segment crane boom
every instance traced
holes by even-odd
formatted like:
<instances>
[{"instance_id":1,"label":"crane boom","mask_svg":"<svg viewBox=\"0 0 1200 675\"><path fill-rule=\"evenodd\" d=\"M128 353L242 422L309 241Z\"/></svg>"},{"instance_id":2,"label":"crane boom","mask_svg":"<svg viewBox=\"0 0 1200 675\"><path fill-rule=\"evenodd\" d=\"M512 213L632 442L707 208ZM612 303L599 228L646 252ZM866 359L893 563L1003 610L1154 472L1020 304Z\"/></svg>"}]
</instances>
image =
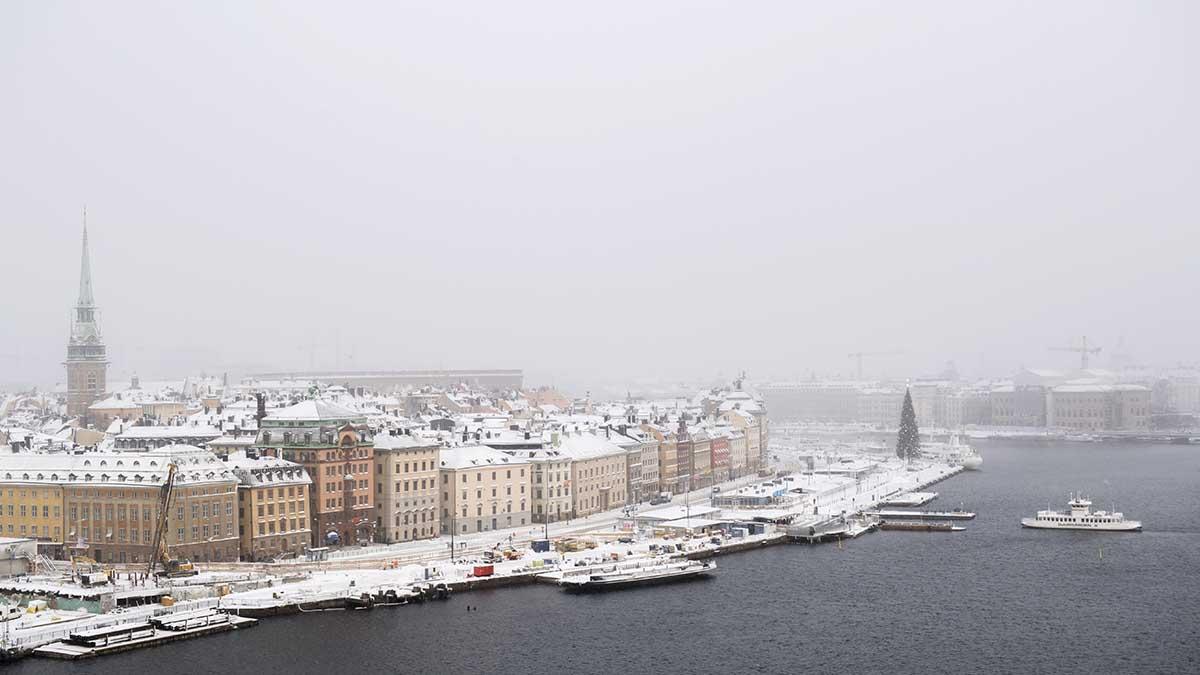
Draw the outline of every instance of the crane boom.
<instances>
[{"instance_id":1,"label":"crane boom","mask_svg":"<svg viewBox=\"0 0 1200 675\"><path fill-rule=\"evenodd\" d=\"M178 466L172 461L168 466L167 476L159 494L157 520L154 534L153 547L151 551L146 575L152 577L157 564L167 558L165 543L170 501L173 493L174 481Z\"/></svg>"},{"instance_id":2,"label":"crane boom","mask_svg":"<svg viewBox=\"0 0 1200 675\"><path fill-rule=\"evenodd\" d=\"M1087 370L1089 366L1089 355L1093 354L1097 354L1101 351L1101 347L1093 347L1089 348L1087 336L1082 336L1082 341L1080 346L1059 347L1050 347L1050 351L1066 351L1079 353L1081 357L1081 370Z\"/></svg>"}]
</instances>

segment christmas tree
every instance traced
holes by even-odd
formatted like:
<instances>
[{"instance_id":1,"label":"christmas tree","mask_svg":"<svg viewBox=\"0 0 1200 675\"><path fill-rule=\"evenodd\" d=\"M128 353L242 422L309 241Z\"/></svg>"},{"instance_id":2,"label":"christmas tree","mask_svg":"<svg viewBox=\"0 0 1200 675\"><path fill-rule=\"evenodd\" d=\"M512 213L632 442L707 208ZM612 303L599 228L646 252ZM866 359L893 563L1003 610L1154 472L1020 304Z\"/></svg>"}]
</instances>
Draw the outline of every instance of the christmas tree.
<instances>
[{"instance_id":1,"label":"christmas tree","mask_svg":"<svg viewBox=\"0 0 1200 675\"><path fill-rule=\"evenodd\" d=\"M910 460L919 456L920 446L919 433L910 391L906 389L906 394L903 402L896 453L900 459Z\"/></svg>"}]
</instances>

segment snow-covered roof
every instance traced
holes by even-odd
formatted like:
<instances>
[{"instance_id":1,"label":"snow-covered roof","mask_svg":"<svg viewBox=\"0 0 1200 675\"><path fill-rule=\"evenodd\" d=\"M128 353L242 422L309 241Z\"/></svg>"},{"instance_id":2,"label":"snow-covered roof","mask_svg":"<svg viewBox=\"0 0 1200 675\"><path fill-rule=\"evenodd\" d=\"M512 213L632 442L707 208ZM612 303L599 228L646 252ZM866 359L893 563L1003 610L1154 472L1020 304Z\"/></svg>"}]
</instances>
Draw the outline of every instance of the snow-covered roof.
<instances>
[{"instance_id":1,"label":"snow-covered roof","mask_svg":"<svg viewBox=\"0 0 1200 675\"><path fill-rule=\"evenodd\" d=\"M435 447L441 445L438 441L422 437L405 434L390 434L382 433L374 437L374 447L376 452L391 450L403 450L417 448Z\"/></svg>"},{"instance_id":2,"label":"snow-covered roof","mask_svg":"<svg viewBox=\"0 0 1200 675\"><path fill-rule=\"evenodd\" d=\"M321 399L310 399L270 413L263 421L268 422L315 421L347 421L362 418L362 414L337 404Z\"/></svg>"},{"instance_id":3,"label":"snow-covered roof","mask_svg":"<svg viewBox=\"0 0 1200 675\"><path fill-rule=\"evenodd\" d=\"M127 427L116 437L121 440L173 438L204 439L219 438L222 434L222 430L209 426L198 426L188 425L186 426L137 426Z\"/></svg>"},{"instance_id":4,"label":"snow-covered roof","mask_svg":"<svg viewBox=\"0 0 1200 675\"><path fill-rule=\"evenodd\" d=\"M190 445L173 445L146 452L32 453L20 453L0 456L0 479L17 482L32 482L64 485L160 485L165 481L169 464L173 462L177 465L176 484L198 484L236 480L236 476L211 452Z\"/></svg>"},{"instance_id":5,"label":"snow-covered roof","mask_svg":"<svg viewBox=\"0 0 1200 675\"><path fill-rule=\"evenodd\" d=\"M572 433L560 436L559 444L554 447L562 454L576 460L591 459L615 454L624 455L625 449L613 442L597 435Z\"/></svg>"},{"instance_id":6,"label":"snow-covered roof","mask_svg":"<svg viewBox=\"0 0 1200 675\"><path fill-rule=\"evenodd\" d=\"M301 465L285 460L273 457L248 457L244 451L237 451L230 454L225 462L238 478L241 484L253 487L277 485L295 485L312 483L311 479Z\"/></svg>"},{"instance_id":7,"label":"snow-covered roof","mask_svg":"<svg viewBox=\"0 0 1200 675\"><path fill-rule=\"evenodd\" d=\"M487 446L461 446L441 449L440 458L440 468L451 470L523 465L527 463L523 459L509 455Z\"/></svg>"},{"instance_id":8,"label":"snow-covered roof","mask_svg":"<svg viewBox=\"0 0 1200 675\"><path fill-rule=\"evenodd\" d=\"M89 410L124 410L141 409L141 404L133 401L121 399L114 397L111 397L95 402L89 406Z\"/></svg>"}]
</instances>

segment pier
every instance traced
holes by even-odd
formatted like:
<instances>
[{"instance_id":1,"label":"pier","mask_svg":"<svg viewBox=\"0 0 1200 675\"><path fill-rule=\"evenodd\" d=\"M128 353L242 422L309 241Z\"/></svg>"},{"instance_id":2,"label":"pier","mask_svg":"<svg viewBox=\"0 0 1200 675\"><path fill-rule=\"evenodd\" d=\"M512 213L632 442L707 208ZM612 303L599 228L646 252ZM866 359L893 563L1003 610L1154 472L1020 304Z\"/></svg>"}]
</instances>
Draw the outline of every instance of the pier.
<instances>
[{"instance_id":1,"label":"pier","mask_svg":"<svg viewBox=\"0 0 1200 675\"><path fill-rule=\"evenodd\" d=\"M885 520L970 520L976 517L975 512L963 511L925 511L890 509L865 511L864 515L875 516Z\"/></svg>"},{"instance_id":2,"label":"pier","mask_svg":"<svg viewBox=\"0 0 1200 675\"><path fill-rule=\"evenodd\" d=\"M258 621L252 618L240 617L213 610L178 613L150 621L127 623L114 626L72 632L65 640L37 647L33 652L36 656L64 660L77 660L166 644L172 642L256 626Z\"/></svg>"}]
</instances>

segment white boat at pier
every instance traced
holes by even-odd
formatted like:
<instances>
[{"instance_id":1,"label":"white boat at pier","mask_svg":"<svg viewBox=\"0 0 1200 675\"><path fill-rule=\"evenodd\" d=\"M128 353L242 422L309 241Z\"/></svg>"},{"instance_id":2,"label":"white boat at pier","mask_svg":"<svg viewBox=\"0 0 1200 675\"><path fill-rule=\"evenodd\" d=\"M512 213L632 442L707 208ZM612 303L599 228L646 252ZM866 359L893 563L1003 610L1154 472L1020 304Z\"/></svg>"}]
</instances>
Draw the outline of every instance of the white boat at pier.
<instances>
[{"instance_id":1,"label":"white boat at pier","mask_svg":"<svg viewBox=\"0 0 1200 675\"><path fill-rule=\"evenodd\" d=\"M693 579L707 576L716 570L716 564L711 561L680 560L664 563L625 568L615 568L576 577L565 577L559 581L560 587L569 592L582 592L615 590L636 586L661 584Z\"/></svg>"}]
</instances>

